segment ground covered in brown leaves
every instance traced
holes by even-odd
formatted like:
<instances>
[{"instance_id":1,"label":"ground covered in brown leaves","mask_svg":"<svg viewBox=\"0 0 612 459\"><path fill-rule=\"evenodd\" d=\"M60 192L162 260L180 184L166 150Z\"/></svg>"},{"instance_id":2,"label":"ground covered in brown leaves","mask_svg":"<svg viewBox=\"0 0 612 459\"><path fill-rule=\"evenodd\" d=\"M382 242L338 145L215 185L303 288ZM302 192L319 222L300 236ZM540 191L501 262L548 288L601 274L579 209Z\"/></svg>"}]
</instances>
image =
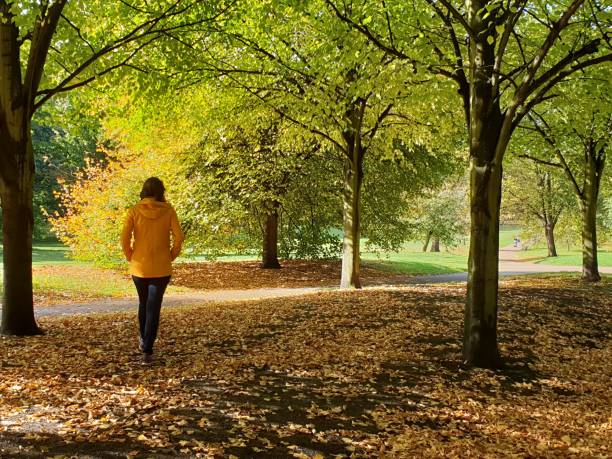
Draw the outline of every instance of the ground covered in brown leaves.
<instances>
[{"instance_id":1,"label":"ground covered in brown leaves","mask_svg":"<svg viewBox=\"0 0 612 459\"><path fill-rule=\"evenodd\" d=\"M156 364L141 367L137 350L135 317L121 314L45 319L42 323L48 335L31 338L0 338L0 457L56 457L76 455L99 457L167 457L310 458L499 457L610 457L612 426L610 415L612 360L610 345L612 282L590 285L566 278L560 279L504 281L501 296L500 341L509 366L501 370L468 370L461 366L460 346L464 292L461 286L438 286L323 293L298 298L211 305L164 311Z\"/></svg>"},{"instance_id":2,"label":"ground covered in brown leaves","mask_svg":"<svg viewBox=\"0 0 612 459\"><path fill-rule=\"evenodd\" d=\"M334 286L339 285L341 274L341 260L318 261L296 260L281 261L282 269L261 269L260 262L252 261L247 261L184 263L175 264L173 270L173 284L201 290L233 289L284 288L301 287ZM395 276L387 271L376 269L362 262L361 273L361 278L364 283L370 285L399 279L402 276Z\"/></svg>"}]
</instances>

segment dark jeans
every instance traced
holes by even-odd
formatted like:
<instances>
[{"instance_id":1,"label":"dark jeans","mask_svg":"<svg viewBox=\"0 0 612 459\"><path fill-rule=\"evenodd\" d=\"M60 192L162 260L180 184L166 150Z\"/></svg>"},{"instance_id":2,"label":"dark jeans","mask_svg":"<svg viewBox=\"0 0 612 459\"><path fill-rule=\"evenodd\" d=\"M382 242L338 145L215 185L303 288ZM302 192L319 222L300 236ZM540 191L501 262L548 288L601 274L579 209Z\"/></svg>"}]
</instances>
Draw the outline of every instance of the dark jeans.
<instances>
[{"instance_id":1,"label":"dark jeans","mask_svg":"<svg viewBox=\"0 0 612 459\"><path fill-rule=\"evenodd\" d=\"M132 276L135 285L139 296L139 309L138 313L140 332L140 337L142 341L144 353L152 354L153 350L153 345L157 335L159 324L161 306L165 290L170 280L170 276L155 278L143 278Z\"/></svg>"}]
</instances>

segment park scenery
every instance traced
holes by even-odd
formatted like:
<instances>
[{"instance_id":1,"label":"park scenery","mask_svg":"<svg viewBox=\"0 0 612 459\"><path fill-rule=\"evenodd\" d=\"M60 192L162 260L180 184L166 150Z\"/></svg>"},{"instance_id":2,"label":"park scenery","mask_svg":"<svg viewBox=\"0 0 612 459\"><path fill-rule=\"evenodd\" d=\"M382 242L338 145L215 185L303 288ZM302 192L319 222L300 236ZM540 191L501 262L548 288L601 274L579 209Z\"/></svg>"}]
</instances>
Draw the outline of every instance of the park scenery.
<instances>
[{"instance_id":1,"label":"park scenery","mask_svg":"<svg viewBox=\"0 0 612 459\"><path fill-rule=\"evenodd\" d=\"M495 458L612 457L612 175L605 163L612 143L612 7L604 0L529 1L525 0L0 0L0 221L2 226L0 300L0 458ZM161 178L185 238L164 298L154 355L139 346L138 299L122 247L122 227L147 178ZM180 233L168 233L168 251Z\"/></svg>"}]
</instances>

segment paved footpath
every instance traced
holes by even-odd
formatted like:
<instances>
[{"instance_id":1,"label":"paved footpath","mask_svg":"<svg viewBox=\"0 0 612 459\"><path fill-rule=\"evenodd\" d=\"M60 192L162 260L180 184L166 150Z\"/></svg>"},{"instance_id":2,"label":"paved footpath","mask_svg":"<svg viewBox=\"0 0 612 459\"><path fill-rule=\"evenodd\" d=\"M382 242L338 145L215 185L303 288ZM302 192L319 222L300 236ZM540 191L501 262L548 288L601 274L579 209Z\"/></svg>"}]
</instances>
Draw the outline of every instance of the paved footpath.
<instances>
[{"instance_id":1,"label":"paved footpath","mask_svg":"<svg viewBox=\"0 0 612 459\"><path fill-rule=\"evenodd\" d=\"M224 302L298 296L326 291L336 290L336 287L306 287L302 288L270 288L260 289L199 291L188 293L169 294L164 297L164 308L171 307L198 304L209 302ZM137 297L132 298L104 299L89 303L77 303L44 307L37 307L35 311L37 317L70 315L126 311L135 311L137 307ZM532 274L563 272L581 272L581 266L561 266L537 264L519 260L519 249L512 247L505 247L500 250L500 257L499 270L502 277ZM461 273L403 277L394 282L393 286L462 282L467 281L467 272ZM612 268L600 268L601 273L612 273ZM370 288L380 288L385 286L377 285Z\"/></svg>"}]
</instances>

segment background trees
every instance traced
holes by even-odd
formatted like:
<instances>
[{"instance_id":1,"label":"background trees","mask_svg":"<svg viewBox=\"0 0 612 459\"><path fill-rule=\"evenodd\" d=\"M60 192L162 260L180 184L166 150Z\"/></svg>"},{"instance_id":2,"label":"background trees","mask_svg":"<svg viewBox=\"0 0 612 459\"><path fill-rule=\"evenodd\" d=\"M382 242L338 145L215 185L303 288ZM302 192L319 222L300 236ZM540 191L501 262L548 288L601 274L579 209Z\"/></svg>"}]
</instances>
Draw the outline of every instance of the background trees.
<instances>
[{"instance_id":1,"label":"background trees","mask_svg":"<svg viewBox=\"0 0 612 459\"><path fill-rule=\"evenodd\" d=\"M395 58L370 45L359 33L346 27L335 18L320 0L298 4L288 1L266 2L244 2L233 18L217 30L216 43L196 46L200 64L182 70L187 79L196 72L201 75L203 70L220 78L229 87L238 88L257 98L295 124L319 137L320 142L335 149L343 157L343 263L341 285L345 287L359 287L359 261L361 226L360 206L365 154L371 151L383 155L393 155L393 139L399 135L392 133L402 130L404 142L409 143L431 139L431 127L419 114L428 108L416 95L419 82L411 69L396 65Z\"/></svg>"},{"instance_id":2,"label":"background trees","mask_svg":"<svg viewBox=\"0 0 612 459\"><path fill-rule=\"evenodd\" d=\"M528 159L547 167L558 168L564 175L567 181L567 185L574 193L580 210L583 259L583 279L590 281L600 281L597 256L597 216L601 187L604 182L605 163L612 133L612 108L608 82L605 81L605 72L593 72L593 78L574 80L570 91L565 94L565 100L546 106L544 111L531 114L528 128L533 130L539 137L540 142L539 155L523 155Z\"/></svg>"},{"instance_id":3,"label":"background trees","mask_svg":"<svg viewBox=\"0 0 612 459\"><path fill-rule=\"evenodd\" d=\"M523 232L537 240L543 237L546 242L549 257L557 257L557 251L555 237L555 230L562 216L571 219L571 214L575 206L571 192L562 175L543 166L532 164L525 160L515 159L506 166L504 177L504 194L502 210L506 217L521 225Z\"/></svg>"}]
</instances>

